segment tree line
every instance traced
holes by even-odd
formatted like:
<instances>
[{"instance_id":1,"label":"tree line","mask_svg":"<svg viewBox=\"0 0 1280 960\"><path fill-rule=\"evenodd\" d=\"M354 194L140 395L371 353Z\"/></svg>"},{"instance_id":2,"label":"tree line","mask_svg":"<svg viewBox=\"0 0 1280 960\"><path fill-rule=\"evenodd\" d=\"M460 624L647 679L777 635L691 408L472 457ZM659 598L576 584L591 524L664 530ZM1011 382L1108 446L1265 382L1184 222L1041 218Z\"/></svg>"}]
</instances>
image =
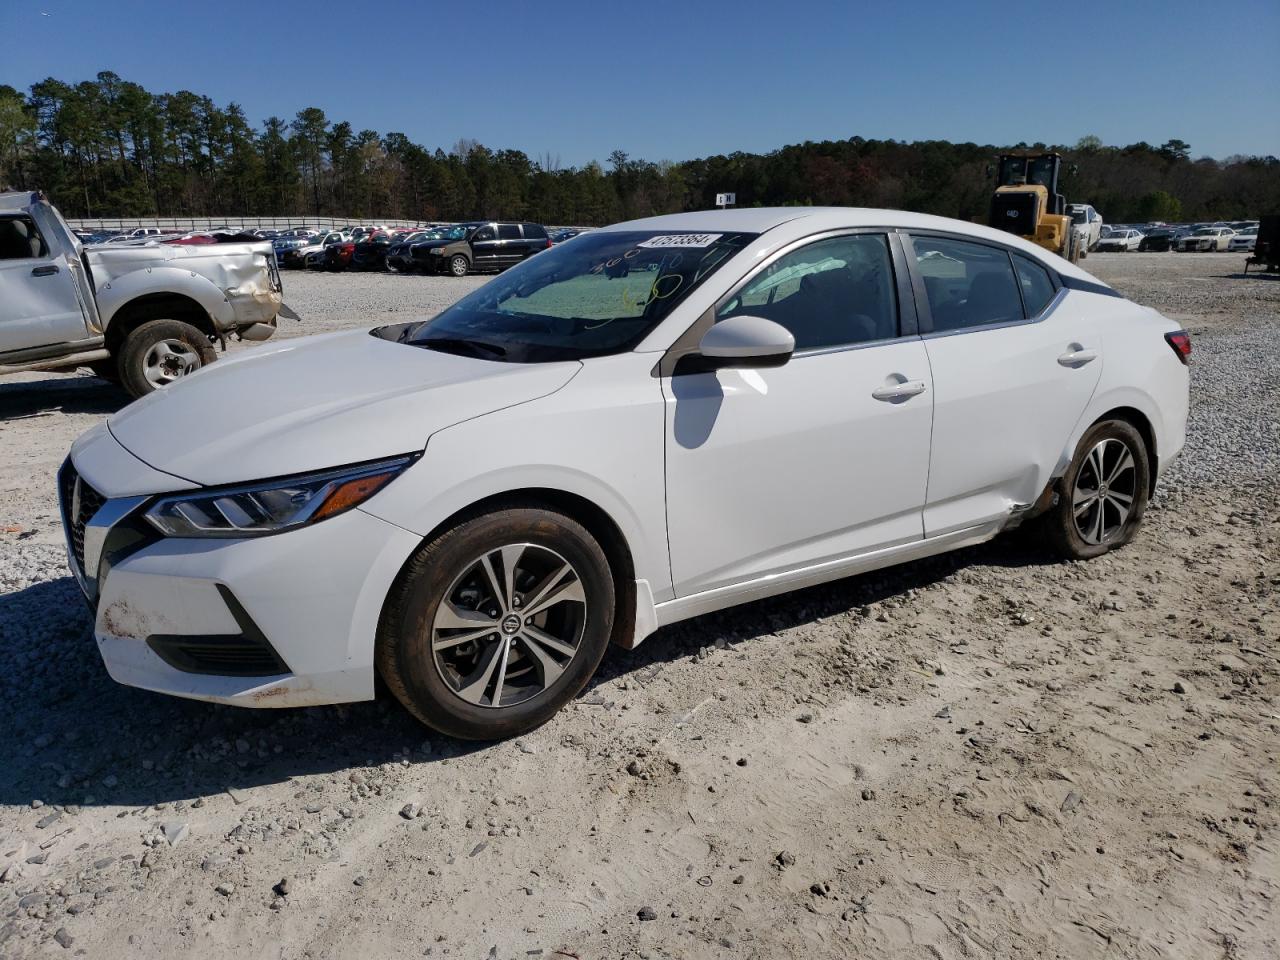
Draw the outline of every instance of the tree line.
<instances>
[{"instance_id":1,"label":"tree line","mask_svg":"<svg viewBox=\"0 0 1280 960\"><path fill-rule=\"evenodd\" d=\"M1280 211L1280 160L1273 156L1192 157L1189 144L1173 138L1161 145L1107 146L1090 136L1071 146L1020 143L1004 147L966 143L851 139L794 144L761 155L741 152L679 162L639 160L618 149L601 163L564 167L552 154L533 159L523 152L461 140L448 150L424 147L398 132L359 131L311 106L289 120L271 116L256 128L238 103L221 106L193 92L153 93L111 72L74 84L48 78L23 91L0 84L0 186L44 190L68 217L225 216L322 216L452 221L486 217L529 219L550 224L594 225L656 214L712 207L717 192L735 192L739 206L840 205L898 208L968 219L985 216L993 185L990 169L994 156L1007 149L1056 149L1065 155L1063 191L1071 202L1090 202L1111 222L1243 219Z\"/></svg>"}]
</instances>

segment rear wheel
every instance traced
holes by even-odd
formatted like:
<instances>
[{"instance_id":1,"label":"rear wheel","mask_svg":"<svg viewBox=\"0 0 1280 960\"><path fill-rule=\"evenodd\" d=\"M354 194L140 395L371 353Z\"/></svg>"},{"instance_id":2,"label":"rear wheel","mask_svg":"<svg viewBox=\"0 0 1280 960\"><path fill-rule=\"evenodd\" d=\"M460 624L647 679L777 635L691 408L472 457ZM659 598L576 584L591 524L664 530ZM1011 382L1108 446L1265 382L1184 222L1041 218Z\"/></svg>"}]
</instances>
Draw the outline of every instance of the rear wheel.
<instances>
[{"instance_id":1,"label":"rear wheel","mask_svg":"<svg viewBox=\"0 0 1280 960\"><path fill-rule=\"evenodd\" d=\"M1090 559L1127 544L1135 535L1146 509L1150 486L1150 466L1145 444L1137 430L1126 421L1110 420L1094 425L1082 438L1071 463L1059 486L1057 502L1041 519L1047 540L1056 551L1070 559Z\"/></svg>"},{"instance_id":2,"label":"rear wheel","mask_svg":"<svg viewBox=\"0 0 1280 960\"><path fill-rule=\"evenodd\" d=\"M455 737L488 740L516 736L544 723L583 688L596 669L610 640L615 604L613 581L604 552L588 531L569 517L532 505L501 510L466 521L425 545L400 574L383 611L377 643L377 669L398 700L423 723Z\"/></svg>"},{"instance_id":3,"label":"rear wheel","mask_svg":"<svg viewBox=\"0 0 1280 960\"><path fill-rule=\"evenodd\" d=\"M207 336L191 324L177 320L159 319L145 322L127 335L117 354L117 360L120 382L133 397L141 397L187 376L216 359L216 353Z\"/></svg>"}]
</instances>

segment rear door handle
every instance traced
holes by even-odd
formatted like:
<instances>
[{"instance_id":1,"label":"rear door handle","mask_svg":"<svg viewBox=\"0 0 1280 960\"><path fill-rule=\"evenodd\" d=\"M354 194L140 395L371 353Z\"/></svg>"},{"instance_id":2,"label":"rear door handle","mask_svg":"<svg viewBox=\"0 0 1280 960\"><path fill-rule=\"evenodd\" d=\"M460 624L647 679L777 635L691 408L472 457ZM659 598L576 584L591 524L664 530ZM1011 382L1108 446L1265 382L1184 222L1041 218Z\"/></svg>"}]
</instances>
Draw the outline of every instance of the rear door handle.
<instances>
[{"instance_id":1,"label":"rear door handle","mask_svg":"<svg viewBox=\"0 0 1280 960\"><path fill-rule=\"evenodd\" d=\"M39 277L55 275L60 271L57 265L46 265L33 268L31 272L33 276Z\"/></svg>"},{"instance_id":2,"label":"rear door handle","mask_svg":"<svg viewBox=\"0 0 1280 960\"><path fill-rule=\"evenodd\" d=\"M1063 366L1070 367L1081 367L1096 359L1098 355L1096 350L1088 349L1079 349L1070 351L1059 356L1058 363Z\"/></svg>"},{"instance_id":3,"label":"rear door handle","mask_svg":"<svg viewBox=\"0 0 1280 960\"><path fill-rule=\"evenodd\" d=\"M923 381L906 381L880 387L872 392L872 397L877 400L887 402L901 402L925 392L926 387Z\"/></svg>"}]
</instances>

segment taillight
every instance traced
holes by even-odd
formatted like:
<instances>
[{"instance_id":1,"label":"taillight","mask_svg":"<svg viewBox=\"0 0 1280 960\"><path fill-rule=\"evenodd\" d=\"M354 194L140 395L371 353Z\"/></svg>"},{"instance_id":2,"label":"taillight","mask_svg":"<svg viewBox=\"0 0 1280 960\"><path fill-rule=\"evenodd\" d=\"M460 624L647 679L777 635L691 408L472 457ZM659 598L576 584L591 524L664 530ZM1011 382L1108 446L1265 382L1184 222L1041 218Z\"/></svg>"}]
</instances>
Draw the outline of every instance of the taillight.
<instances>
[{"instance_id":1,"label":"taillight","mask_svg":"<svg viewBox=\"0 0 1280 960\"><path fill-rule=\"evenodd\" d=\"M1192 348L1191 335L1183 329L1175 332L1165 334L1165 340L1175 352L1184 365L1189 365Z\"/></svg>"},{"instance_id":2,"label":"taillight","mask_svg":"<svg viewBox=\"0 0 1280 960\"><path fill-rule=\"evenodd\" d=\"M553 245L551 240L549 236L546 241L545 249L550 249Z\"/></svg>"}]
</instances>

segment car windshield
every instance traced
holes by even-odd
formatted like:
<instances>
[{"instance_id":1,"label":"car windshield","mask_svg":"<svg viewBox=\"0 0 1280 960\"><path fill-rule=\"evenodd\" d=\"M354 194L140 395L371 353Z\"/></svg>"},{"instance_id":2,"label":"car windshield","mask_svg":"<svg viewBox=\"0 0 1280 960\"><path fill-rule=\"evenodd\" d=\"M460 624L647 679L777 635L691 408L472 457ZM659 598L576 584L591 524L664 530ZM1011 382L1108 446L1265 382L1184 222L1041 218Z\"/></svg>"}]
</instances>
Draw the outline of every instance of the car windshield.
<instances>
[{"instance_id":1,"label":"car windshield","mask_svg":"<svg viewBox=\"0 0 1280 960\"><path fill-rule=\"evenodd\" d=\"M510 269L429 321L377 329L375 335L416 346L510 362L543 362L584 358L621 352L632 348L696 287L757 235L745 233L659 233L655 231L600 231L546 251Z\"/></svg>"},{"instance_id":2,"label":"car windshield","mask_svg":"<svg viewBox=\"0 0 1280 960\"><path fill-rule=\"evenodd\" d=\"M450 227L441 228L433 239L440 239L452 241L464 239L468 233L475 226L459 225Z\"/></svg>"},{"instance_id":3,"label":"car windshield","mask_svg":"<svg viewBox=\"0 0 1280 960\"><path fill-rule=\"evenodd\" d=\"M1216 236L1218 233L1218 228L1203 228L1195 231L1195 235L1200 236Z\"/></svg>"},{"instance_id":4,"label":"car windshield","mask_svg":"<svg viewBox=\"0 0 1280 960\"><path fill-rule=\"evenodd\" d=\"M1075 224L1084 224L1088 222L1087 212L1083 210L1077 210L1072 213L1072 219Z\"/></svg>"}]
</instances>

